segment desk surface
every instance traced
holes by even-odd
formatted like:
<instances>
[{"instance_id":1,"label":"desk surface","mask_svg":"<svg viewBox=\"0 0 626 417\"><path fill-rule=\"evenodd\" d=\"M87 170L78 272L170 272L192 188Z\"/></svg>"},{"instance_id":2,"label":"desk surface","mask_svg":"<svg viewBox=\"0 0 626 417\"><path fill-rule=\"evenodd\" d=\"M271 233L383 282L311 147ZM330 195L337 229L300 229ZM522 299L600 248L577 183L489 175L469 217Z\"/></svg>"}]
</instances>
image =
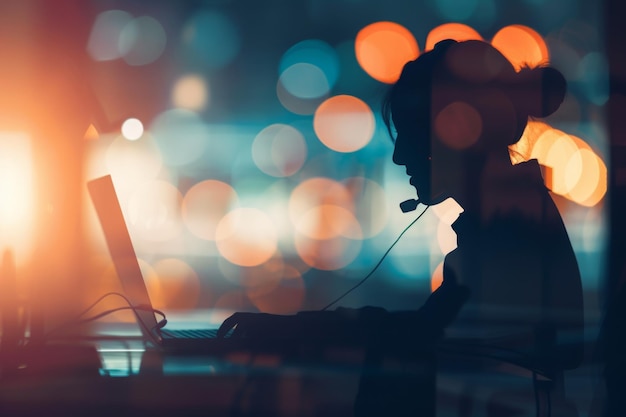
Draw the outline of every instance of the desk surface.
<instances>
[{"instance_id":1,"label":"desk surface","mask_svg":"<svg viewBox=\"0 0 626 417\"><path fill-rule=\"evenodd\" d=\"M0 383L0 415L22 416L91 415L114 415L187 416L202 415L249 416L263 415L280 416L352 416L361 377L365 369L362 365L364 350L331 349L316 361L300 361L286 360L277 355L257 354L241 351L219 357L206 355L169 355L154 349L147 349L142 341L134 337L114 339L108 337L89 341L56 343L32 350L11 368L6 365L8 356L4 356L4 370ZM393 375L420 375L426 386L434 388L434 364L431 357L419 366L387 361L381 369L367 369L368 374Z\"/></svg>"}]
</instances>

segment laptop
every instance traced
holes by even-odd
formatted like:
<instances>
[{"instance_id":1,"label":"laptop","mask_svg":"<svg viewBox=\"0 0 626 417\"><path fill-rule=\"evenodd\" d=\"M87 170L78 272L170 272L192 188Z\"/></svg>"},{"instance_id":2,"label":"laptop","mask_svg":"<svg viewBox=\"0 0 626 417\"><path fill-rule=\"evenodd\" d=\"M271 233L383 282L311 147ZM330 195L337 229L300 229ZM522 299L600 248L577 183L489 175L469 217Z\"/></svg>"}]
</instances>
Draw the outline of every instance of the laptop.
<instances>
[{"instance_id":1,"label":"laptop","mask_svg":"<svg viewBox=\"0 0 626 417\"><path fill-rule=\"evenodd\" d=\"M217 338L217 328L191 329L166 329L167 325L163 326L163 322L158 321L136 255L111 176L107 175L88 181L87 187L105 236L106 242L125 295L132 306L143 308L134 310L137 320L143 336L146 340L168 352L177 353L207 353L216 354L245 348L240 338Z\"/></svg>"}]
</instances>

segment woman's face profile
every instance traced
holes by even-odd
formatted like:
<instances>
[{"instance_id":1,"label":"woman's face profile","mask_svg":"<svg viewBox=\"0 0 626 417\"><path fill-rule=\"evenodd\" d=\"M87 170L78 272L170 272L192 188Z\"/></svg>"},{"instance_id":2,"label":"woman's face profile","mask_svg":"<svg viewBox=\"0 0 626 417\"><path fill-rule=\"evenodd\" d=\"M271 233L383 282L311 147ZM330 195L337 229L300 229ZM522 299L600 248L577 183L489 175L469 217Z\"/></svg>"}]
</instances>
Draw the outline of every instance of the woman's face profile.
<instances>
[{"instance_id":1,"label":"woman's face profile","mask_svg":"<svg viewBox=\"0 0 626 417\"><path fill-rule=\"evenodd\" d=\"M392 114L396 135L393 157L393 163L406 167L406 173L409 177L409 182L416 190L421 203L429 205L435 205L456 194L455 175L457 170L456 163L458 153L441 142L437 135L436 128L437 118L432 116L438 114L441 105L434 95L420 102L429 104L420 108L409 109L399 105ZM433 89L433 95L437 91Z\"/></svg>"},{"instance_id":2,"label":"woman's face profile","mask_svg":"<svg viewBox=\"0 0 626 417\"><path fill-rule=\"evenodd\" d=\"M432 160L430 143L430 122L427 118L421 117L417 117L413 112L397 110L393 115L393 120L396 131L396 136L393 157L393 162L398 165L406 167L406 173L409 177L409 182L416 190L420 200L426 204L433 204L430 198L431 194L431 166Z\"/></svg>"},{"instance_id":3,"label":"woman's face profile","mask_svg":"<svg viewBox=\"0 0 626 417\"><path fill-rule=\"evenodd\" d=\"M466 178L468 166L476 166L487 151L484 145L495 139L510 143L516 142L515 129L518 124L515 109L509 99L499 90L491 87L470 85L447 79L441 81L431 81L428 91L420 93L415 101L421 105L412 105L408 102L397 101L392 110L392 119L397 133L393 156L393 163L405 167L410 183L416 190L421 203L435 205L451 197L461 204L460 200L476 190L467 189L473 183ZM507 150L506 145L499 144L497 149Z\"/></svg>"}]
</instances>

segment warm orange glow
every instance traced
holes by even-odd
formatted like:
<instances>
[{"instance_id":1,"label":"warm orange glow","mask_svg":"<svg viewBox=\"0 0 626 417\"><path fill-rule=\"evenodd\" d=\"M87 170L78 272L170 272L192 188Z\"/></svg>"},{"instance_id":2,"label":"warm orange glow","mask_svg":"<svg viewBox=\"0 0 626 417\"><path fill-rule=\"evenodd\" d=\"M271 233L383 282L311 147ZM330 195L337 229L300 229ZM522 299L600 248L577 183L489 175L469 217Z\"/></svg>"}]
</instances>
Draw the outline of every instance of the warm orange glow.
<instances>
[{"instance_id":1,"label":"warm orange glow","mask_svg":"<svg viewBox=\"0 0 626 417\"><path fill-rule=\"evenodd\" d=\"M114 265L110 257L97 259L97 264L92 265L95 277L94 281L98 285L94 285L96 291L91 292L89 301L90 303L94 301L105 293L112 291L123 293L120 280ZM121 297L111 296L103 299L93 311L88 316L90 317L101 312L122 307L128 307L128 305ZM117 322L132 323L136 322L136 315L130 310L120 310L104 316L101 320L111 322ZM149 291L151 282L154 278L154 272L150 265L139 257L137 260ZM99 272L97 275L95 271Z\"/></svg>"},{"instance_id":2,"label":"warm orange glow","mask_svg":"<svg viewBox=\"0 0 626 417\"><path fill-rule=\"evenodd\" d=\"M437 265L437 266L433 272L431 278L431 292L433 292L439 288L443 282L443 262L442 262Z\"/></svg>"},{"instance_id":3,"label":"warm orange glow","mask_svg":"<svg viewBox=\"0 0 626 417\"><path fill-rule=\"evenodd\" d=\"M483 40L482 36L474 29L467 25L459 23L445 23L431 30L427 36L425 46L425 52L433 49L438 42L448 39L452 39L457 41L476 40Z\"/></svg>"},{"instance_id":4,"label":"warm orange glow","mask_svg":"<svg viewBox=\"0 0 626 417\"><path fill-rule=\"evenodd\" d=\"M551 126L543 122L530 120L527 125L519 141L514 144L509 146L509 154L513 164L521 163L530 159L536 158L536 156L532 156L533 149L535 144L541 135L548 130L552 130Z\"/></svg>"},{"instance_id":5,"label":"warm orange glow","mask_svg":"<svg viewBox=\"0 0 626 417\"><path fill-rule=\"evenodd\" d=\"M478 139L482 133L482 119L478 111L472 106L464 102L457 101L448 105L437 114L434 127L437 135L441 141L451 148L456 150L465 149L473 145Z\"/></svg>"},{"instance_id":6,"label":"warm orange glow","mask_svg":"<svg viewBox=\"0 0 626 417\"><path fill-rule=\"evenodd\" d=\"M256 266L241 268L243 267L235 267L238 272L236 278L233 273L229 274L225 273L228 279L235 281L235 283L252 291L256 294L261 295L265 293L270 292L279 284L284 275L286 266L280 253L276 251L272 258L265 262ZM222 272L225 272L225 268L221 267Z\"/></svg>"},{"instance_id":7,"label":"warm orange glow","mask_svg":"<svg viewBox=\"0 0 626 417\"><path fill-rule=\"evenodd\" d=\"M313 123L315 132L320 140L329 148L338 152L354 152L366 146L372 138L375 127L375 119L372 111L366 103L355 97L347 95L339 95L330 98L323 102L315 111Z\"/></svg>"},{"instance_id":8,"label":"warm orange glow","mask_svg":"<svg viewBox=\"0 0 626 417\"><path fill-rule=\"evenodd\" d=\"M89 140L96 140L99 138L99 134L97 130L93 124L90 124L86 131L85 130L84 139Z\"/></svg>"},{"instance_id":9,"label":"warm orange glow","mask_svg":"<svg viewBox=\"0 0 626 417\"><path fill-rule=\"evenodd\" d=\"M362 245L361 240L355 240L339 236L334 238L322 240L314 239L309 238L303 235L297 234L295 237L295 246L298 254L305 263L311 267L322 270L337 270L343 268L352 262L356 257L360 251Z\"/></svg>"},{"instance_id":10,"label":"warm orange glow","mask_svg":"<svg viewBox=\"0 0 626 417\"><path fill-rule=\"evenodd\" d=\"M277 248L277 232L274 224L267 214L255 208L238 208L227 214L219 223L216 230L216 242L220 254L233 264L244 266L254 266L262 264L272 257Z\"/></svg>"},{"instance_id":11,"label":"warm orange glow","mask_svg":"<svg viewBox=\"0 0 626 417\"><path fill-rule=\"evenodd\" d=\"M251 302L262 312L274 314L291 314L295 313L301 309L305 294L305 288L303 279L299 272L294 268L290 266L286 266L283 272L284 274L283 278L269 289L256 287L247 287L247 295Z\"/></svg>"},{"instance_id":12,"label":"warm orange glow","mask_svg":"<svg viewBox=\"0 0 626 417\"><path fill-rule=\"evenodd\" d=\"M245 303L245 298L244 294L240 291L235 290L221 295L216 301L213 307L217 309L236 310L243 310Z\"/></svg>"},{"instance_id":13,"label":"warm orange glow","mask_svg":"<svg viewBox=\"0 0 626 417\"><path fill-rule=\"evenodd\" d=\"M33 157L31 149L31 140L27 134L21 133L0 132L0 249L12 248L18 266L23 263L30 254L33 242L34 207L35 197L33 191L34 184Z\"/></svg>"},{"instance_id":14,"label":"warm orange glow","mask_svg":"<svg viewBox=\"0 0 626 417\"><path fill-rule=\"evenodd\" d=\"M177 80L173 88L172 95L172 102L176 107L196 111L202 110L206 108L208 100L208 89L205 81L201 76L195 75L185 75Z\"/></svg>"},{"instance_id":15,"label":"warm orange glow","mask_svg":"<svg viewBox=\"0 0 626 417\"><path fill-rule=\"evenodd\" d=\"M558 137L554 143L550 144L549 149L545 157L542 165L551 168L551 181L546 185L554 192L563 195L567 195L570 190L568 186L567 174L566 169L571 160L579 157L578 148L575 143L569 135L563 133ZM580 168L577 173L570 169L570 173L576 176L576 182L579 179L582 171L582 167L579 163L578 167ZM570 185L573 182L569 181Z\"/></svg>"},{"instance_id":16,"label":"warm orange glow","mask_svg":"<svg viewBox=\"0 0 626 417\"><path fill-rule=\"evenodd\" d=\"M542 122L530 121L522 137L518 143L510 147L511 160L516 163L531 159L537 159L540 164L547 168L544 181L550 190L584 206L593 206L600 202L606 193L607 187L607 173L606 166L602 160L585 141L573 135L569 135Z\"/></svg>"},{"instance_id":17,"label":"warm orange glow","mask_svg":"<svg viewBox=\"0 0 626 417\"><path fill-rule=\"evenodd\" d=\"M224 182L216 180L206 180L196 184L188 190L183 199L182 204L182 218L189 231L199 238L207 240L215 240L215 235L217 226L220 221L238 201L238 197L236 192L231 186Z\"/></svg>"},{"instance_id":18,"label":"warm orange glow","mask_svg":"<svg viewBox=\"0 0 626 417\"><path fill-rule=\"evenodd\" d=\"M154 307L158 309L171 309L186 310L195 308L199 299L200 293L200 282L197 274L188 264L181 260L172 258L163 259L155 263L148 274L145 274L149 295ZM142 268L143 275L145 268Z\"/></svg>"},{"instance_id":19,"label":"warm orange glow","mask_svg":"<svg viewBox=\"0 0 626 417\"><path fill-rule=\"evenodd\" d=\"M298 254L307 266L319 269L332 270L342 268L351 262L359 252L363 236L360 224L354 215L354 207L353 196L343 184L329 178L317 177L302 182L293 192L290 197L288 210L290 218L296 229L295 244Z\"/></svg>"},{"instance_id":20,"label":"warm orange glow","mask_svg":"<svg viewBox=\"0 0 626 417\"><path fill-rule=\"evenodd\" d=\"M301 217L310 210L322 205L330 205L342 207L352 212L354 208L354 204L350 193L343 184L330 178L320 177L314 177L302 182L293 190L289 199L288 210L291 221L296 227L300 222Z\"/></svg>"},{"instance_id":21,"label":"warm orange glow","mask_svg":"<svg viewBox=\"0 0 626 417\"><path fill-rule=\"evenodd\" d=\"M536 67L549 62L549 52L545 41L540 34L529 27L522 25L511 25L505 27L498 31L491 41L492 45L502 53L513 65L516 70L520 70L523 67Z\"/></svg>"},{"instance_id":22,"label":"warm orange glow","mask_svg":"<svg viewBox=\"0 0 626 417\"><path fill-rule=\"evenodd\" d=\"M566 183L569 190L568 197L580 204L586 206L592 206L598 203L606 192L607 186L607 172L606 167L600 158L594 152L589 149L579 149L576 157L571 158L566 168ZM574 178L578 179L575 182Z\"/></svg>"},{"instance_id":23,"label":"warm orange glow","mask_svg":"<svg viewBox=\"0 0 626 417\"><path fill-rule=\"evenodd\" d=\"M148 134L144 134L141 139L133 141L126 140L122 135L118 137L108 146L105 156L105 171L111 174L115 183L132 188L149 180L154 180L163 167L163 161L161 153L154 139Z\"/></svg>"},{"instance_id":24,"label":"warm orange glow","mask_svg":"<svg viewBox=\"0 0 626 417\"><path fill-rule=\"evenodd\" d=\"M182 195L176 187L167 181L158 180L145 183L129 196L127 208L129 229L133 235L145 241L160 242L168 241L180 235L182 228L180 214ZM142 241L137 241L138 248Z\"/></svg>"},{"instance_id":25,"label":"warm orange glow","mask_svg":"<svg viewBox=\"0 0 626 417\"><path fill-rule=\"evenodd\" d=\"M394 83L399 77L402 69L406 62L416 59L419 54L418 44L411 32L404 27L396 23L385 21L381 21L369 25L361 29L357 35L355 43L356 58L363 69L373 78L384 83Z\"/></svg>"},{"instance_id":26,"label":"warm orange glow","mask_svg":"<svg viewBox=\"0 0 626 417\"><path fill-rule=\"evenodd\" d=\"M312 208L302 215L296 226L296 230L308 237L316 239L328 239L340 236L344 236L354 239L358 239L362 238L361 228L357 220L351 212L342 207L328 204L325 204Z\"/></svg>"}]
</instances>

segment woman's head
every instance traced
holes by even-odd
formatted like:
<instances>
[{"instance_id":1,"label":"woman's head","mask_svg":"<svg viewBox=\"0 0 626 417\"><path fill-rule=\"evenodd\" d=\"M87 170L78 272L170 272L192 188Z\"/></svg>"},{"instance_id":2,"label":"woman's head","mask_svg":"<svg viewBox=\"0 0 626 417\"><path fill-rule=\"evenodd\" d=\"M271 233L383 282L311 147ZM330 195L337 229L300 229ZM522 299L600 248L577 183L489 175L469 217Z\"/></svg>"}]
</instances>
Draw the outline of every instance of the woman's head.
<instances>
[{"instance_id":1,"label":"woman's head","mask_svg":"<svg viewBox=\"0 0 626 417\"><path fill-rule=\"evenodd\" d=\"M391 88L383 104L383 117L390 131L393 124L397 133L395 140L394 163L405 166L421 200L428 204L434 204L454 195L467 181L462 181L469 167L479 167L488 155L499 155L503 158L508 158L508 146L517 142L523 133L529 117L545 117L557 109L564 98L566 86L563 76L555 69L548 67L528 68L517 72L509 61L488 43L477 41L459 42L448 40L437 44L434 49L406 64L398 81Z\"/></svg>"}]
</instances>

